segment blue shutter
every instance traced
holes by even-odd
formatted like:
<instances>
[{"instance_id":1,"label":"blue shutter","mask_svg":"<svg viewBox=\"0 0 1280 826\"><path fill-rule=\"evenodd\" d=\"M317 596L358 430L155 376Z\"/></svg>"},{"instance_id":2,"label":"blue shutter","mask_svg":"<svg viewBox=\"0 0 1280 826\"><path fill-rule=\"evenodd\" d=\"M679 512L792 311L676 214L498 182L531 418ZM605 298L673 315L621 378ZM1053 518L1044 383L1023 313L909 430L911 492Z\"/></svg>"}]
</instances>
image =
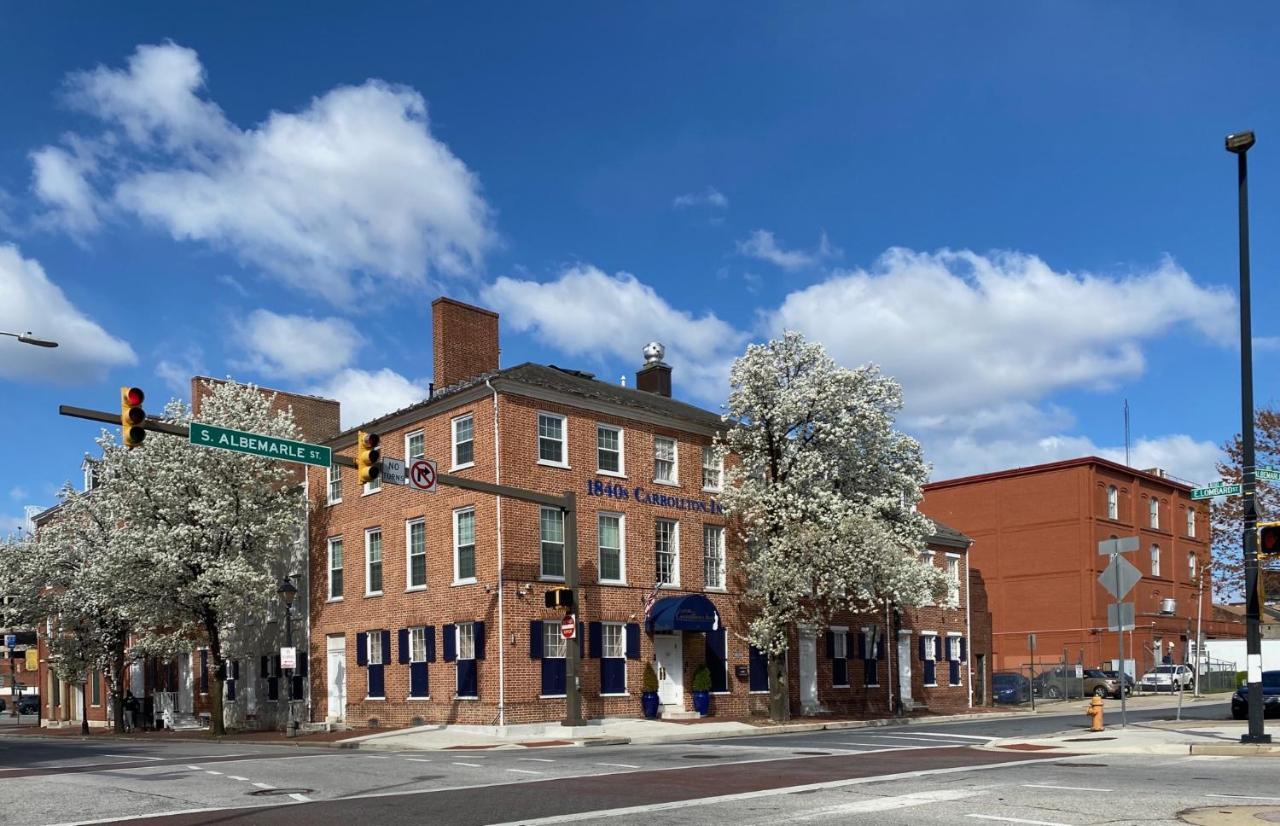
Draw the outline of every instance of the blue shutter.
<instances>
[{"instance_id":1,"label":"blue shutter","mask_svg":"<svg viewBox=\"0 0 1280 826\"><path fill-rule=\"evenodd\" d=\"M860 631L857 636L858 640L858 658L864 661L868 659L867 641L866 632Z\"/></svg>"},{"instance_id":2,"label":"blue shutter","mask_svg":"<svg viewBox=\"0 0 1280 826\"><path fill-rule=\"evenodd\" d=\"M300 656L297 657L297 666L295 670L295 676L306 677L308 671L309 651L303 651Z\"/></svg>"},{"instance_id":3,"label":"blue shutter","mask_svg":"<svg viewBox=\"0 0 1280 826\"><path fill-rule=\"evenodd\" d=\"M601 694L622 694L625 690L626 660L622 658L603 658L601 662Z\"/></svg>"},{"instance_id":4,"label":"blue shutter","mask_svg":"<svg viewBox=\"0 0 1280 826\"><path fill-rule=\"evenodd\" d=\"M603 626L601 622L591 622L589 626L589 632L590 636L589 645L590 657L594 659L598 659L602 657L602 638L603 634L602 630Z\"/></svg>"},{"instance_id":5,"label":"blue shutter","mask_svg":"<svg viewBox=\"0 0 1280 826\"><path fill-rule=\"evenodd\" d=\"M560 696L566 694L566 662L564 658L555 657L541 659L541 695L546 696Z\"/></svg>"},{"instance_id":6,"label":"blue shutter","mask_svg":"<svg viewBox=\"0 0 1280 826\"><path fill-rule=\"evenodd\" d=\"M764 653L753 645L749 645L749 691L768 691L768 658Z\"/></svg>"},{"instance_id":7,"label":"blue shutter","mask_svg":"<svg viewBox=\"0 0 1280 826\"><path fill-rule=\"evenodd\" d=\"M478 621L473 624L474 632L474 651L476 660L485 660L485 623Z\"/></svg>"},{"instance_id":8,"label":"blue shutter","mask_svg":"<svg viewBox=\"0 0 1280 826\"><path fill-rule=\"evenodd\" d=\"M385 697L384 665L369 665L367 669L368 677L368 697Z\"/></svg>"},{"instance_id":9,"label":"blue shutter","mask_svg":"<svg viewBox=\"0 0 1280 826\"><path fill-rule=\"evenodd\" d=\"M586 627L585 623L581 622L578 622L576 632L578 646L579 650L578 654L581 661L585 656L585 649Z\"/></svg>"},{"instance_id":10,"label":"blue shutter","mask_svg":"<svg viewBox=\"0 0 1280 826\"><path fill-rule=\"evenodd\" d=\"M950 672L950 685L960 685L960 661L956 660L949 660Z\"/></svg>"},{"instance_id":11,"label":"blue shutter","mask_svg":"<svg viewBox=\"0 0 1280 826\"><path fill-rule=\"evenodd\" d=\"M435 627L429 625L424 628L426 655L427 662L435 662L436 658Z\"/></svg>"},{"instance_id":12,"label":"blue shutter","mask_svg":"<svg viewBox=\"0 0 1280 826\"><path fill-rule=\"evenodd\" d=\"M398 629L398 664L407 664L410 662L409 641L409 629L405 628Z\"/></svg>"},{"instance_id":13,"label":"blue shutter","mask_svg":"<svg viewBox=\"0 0 1280 826\"><path fill-rule=\"evenodd\" d=\"M532 620L530 623L530 659L541 659L543 654L543 622L540 620Z\"/></svg>"},{"instance_id":14,"label":"blue shutter","mask_svg":"<svg viewBox=\"0 0 1280 826\"><path fill-rule=\"evenodd\" d=\"M208 651L205 649L200 649L200 674L199 689L200 693L208 693Z\"/></svg>"},{"instance_id":15,"label":"blue shutter","mask_svg":"<svg viewBox=\"0 0 1280 826\"><path fill-rule=\"evenodd\" d=\"M391 637L389 629L380 631L381 636L382 654L382 664L390 663L391 641Z\"/></svg>"},{"instance_id":16,"label":"blue shutter","mask_svg":"<svg viewBox=\"0 0 1280 826\"><path fill-rule=\"evenodd\" d=\"M845 659L832 659L833 674L832 679L833 685L840 686L846 686L849 684L848 677L848 661Z\"/></svg>"},{"instance_id":17,"label":"blue shutter","mask_svg":"<svg viewBox=\"0 0 1280 826\"><path fill-rule=\"evenodd\" d=\"M828 658L835 659L834 631L828 630L825 633L825 645Z\"/></svg>"},{"instance_id":18,"label":"blue shutter","mask_svg":"<svg viewBox=\"0 0 1280 826\"><path fill-rule=\"evenodd\" d=\"M453 624L447 624L443 626L442 636L443 644L443 660L446 662L453 662L456 658L456 626Z\"/></svg>"},{"instance_id":19,"label":"blue shutter","mask_svg":"<svg viewBox=\"0 0 1280 826\"><path fill-rule=\"evenodd\" d=\"M726 634L725 628L706 633L706 642L705 661L711 674L711 691L716 692L724 692L728 690L727 679Z\"/></svg>"},{"instance_id":20,"label":"blue shutter","mask_svg":"<svg viewBox=\"0 0 1280 826\"><path fill-rule=\"evenodd\" d=\"M457 676L457 695L463 697L478 697L477 682L477 660L456 660Z\"/></svg>"},{"instance_id":21,"label":"blue shutter","mask_svg":"<svg viewBox=\"0 0 1280 826\"><path fill-rule=\"evenodd\" d=\"M626 626L626 657L629 659L639 659L640 655L640 644L639 623L628 623Z\"/></svg>"},{"instance_id":22,"label":"blue shutter","mask_svg":"<svg viewBox=\"0 0 1280 826\"><path fill-rule=\"evenodd\" d=\"M927 647L928 643L928 637L921 635L918 640L918 644L919 658L922 662L927 660L928 655L928 651Z\"/></svg>"},{"instance_id":23,"label":"blue shutter","mask_svg":"<svg viewBox=\"0 0 1280 826\"><path fill-rule=\"evenodd\" d=\"M966 638L962 637L959 640L959 648L960 660L967 663L967 642Z\"/></svg>"},{"instance_id":24,"label":"blue shutter","mask_svg":"<svg viewBox=\"0 0 1280 826\"><path fill-rule=\"evenodd\" d=\"M270 670L269 666L270 664L268 655L260 655L260 675L263 679L270 677Z\"/></svg>"},{"instance_id":25,"label":"blue shutter","mask_svg":"<svg viewBox=\"0 0 1280 826\"><path fill-rule=\"evenodd\" d=\"M226 688L226 699L232 701L236 699L236 679L230 679L225 682Z\"/></svg>"},{"instance_id":26,"label":"blue shutter","mask_svg":"<svg viewBox=\"0 0 1280 826\"><path fill-rule=\"evenodd\" d=\"M303 677L295 674L291 679L291 683L292 699L302 699L305 694L305 686Z\"/></svg>"},{"instance_id":27,"label":"blue shutter","mask_svg":"<svg viewBox=\"0 0 1280 826\"><path fill-rule=\"evenodd\" d=\"M367 641L366 632L361 632L356 634L357 644L357 655L356 653L357 666L366 666L368 662Z\"/></svg>"},{"instance_id":28,"label":"blue shutter","mask_svg":"<svg viewBox=\"0 0 1280 826\"><path fill-rule=\"evenodd\" d=\"M410 697L423 698L429 696L428 672L427 663L423 662L410 663Z\"/></svg>"},{"instance_id":29,"label":"blue shutter","mask_svg":"<svg viewBox=\"0 0 1280 826\"><path fill-rule=\"evenodd\" d=\"M933 637L934 645L934 660L943 660L942 638L939 634Z\"/></svg>"},{"instance_id":30,"label":"blue shutter","mask_svg":"<svg viewBox=\"0 0 1280 826\"><path fill-rule=\"evenodd\" d=\"M273 669L272 674L275 678L281 676L281 656L277 653L272 656L272 667Z\"/></svg>"},{"instance_id":31,"label":"blue shutter","mask_svg":"<svg viewBox=\"0 0 1280 826\"><path fill-rule=\"evenodd\" d=\"M238 680L240 675L239 674L239 661L234 659L231 663L231 678L234 680Z\"/></svg>"}]
</instances>

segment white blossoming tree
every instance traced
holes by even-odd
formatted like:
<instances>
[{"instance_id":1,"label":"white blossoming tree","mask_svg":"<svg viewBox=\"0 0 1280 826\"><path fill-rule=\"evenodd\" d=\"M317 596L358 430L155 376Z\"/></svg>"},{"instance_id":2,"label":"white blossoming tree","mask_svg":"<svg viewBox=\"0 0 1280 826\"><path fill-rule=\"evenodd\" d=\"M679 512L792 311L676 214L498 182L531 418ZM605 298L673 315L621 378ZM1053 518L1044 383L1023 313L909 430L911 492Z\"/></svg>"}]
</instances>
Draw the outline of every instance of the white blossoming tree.
<instances>
[{"instance_id":1,"label":"white blossoming tree","mask_svg":"<svg viewBox=\"0 0 1280 826\"><path fill-rule=\"evenodd\" d=\"M801 334L788 332L778 339L751 347L733 364L726 419L730 426L719 441L720 449L737 458L726 469L726 489L721 499L746 544L746 602L754 614L746 638L769 657L770 718L780 722L790 715L785 668L789 629L797 624L826 625L834 611L871 609L887 600L902 606L941 600L948 594L945 573L917 561L934 524L915 509L927 471L918 442L894 429L894 418L902 406L899 385L873 366L852 370L838 366L819 344L806 342Z\"/></svg>"}]
</instances>

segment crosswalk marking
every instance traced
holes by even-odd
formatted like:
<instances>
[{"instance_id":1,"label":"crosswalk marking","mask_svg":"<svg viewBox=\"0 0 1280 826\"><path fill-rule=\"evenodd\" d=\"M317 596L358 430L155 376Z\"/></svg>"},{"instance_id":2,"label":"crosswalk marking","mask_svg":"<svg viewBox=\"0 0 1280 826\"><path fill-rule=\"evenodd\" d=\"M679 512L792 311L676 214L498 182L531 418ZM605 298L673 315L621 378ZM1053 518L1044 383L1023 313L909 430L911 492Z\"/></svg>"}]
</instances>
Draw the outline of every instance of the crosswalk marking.
<instances>
[{"instance_id":1,"label":"crosswalk marking","mask_svg":"<svg viewBox=\"0 0 1280 826\"><path fill-rule=\"evenodd\" d=\"M532 775L540 775L544 772L530 770L518 769L507 769L508 772L525 774Z\"/></svg>"},{"instance_id":2,"label":"crosswalk marking","mask_svg":"<svg viewBox=\"0 0 1280 826\"><path fill-rule=\"evenodd\" d=\"M1024 788L1031 788L1057 790L1086 791L1091 792L1113 792L1114 790L1110 789L1087 787L1075 787L1058 785L1042 784L1020 784Z\"/></svg>"},{"instance_id":3,"label":"crosswalk marking","mask_svg":"<svg viewBox=\"0 0 1280 826\"><path fill-rule=\"evenodd\" d=\"M785 818L789 822L820 820L828 820L839 815L888 811L933 803L953 801L975 796L982 792L959 790L935 790L872 799L816 809L798 814L790 814Z\"/></svg>"},{"instance_id":4,"label":"crosswalk marking","mask_svg":"<svg viewBox=\"0 0 1280 826\"><path fill-rule=\"evenodd\" d=\"M967 817L978 819L1021 824L1029 824L1035 826L1071 826L1073 824L1027 819L980 814L968 814Z\"/></svg>"},{"instance_id":5,"label":"crosswalk marking","mask_svg":"<svg viewBox=\"0 0 1280 826\"><path fill-rule=\"evenodd\" d=\"M625 768L632 769L637 769L641 767L637 765L616 763L606 763L602 762L595 765L614 767Z\"/></svg>"},{"instance_id":6,"label":"crosswalk marking","mask_svg":"<svg viewBox=\"0 0 1280 826\"><path fill-rule=\"evenodd\" d=\"M933 737L924 737L900 735L876 734L869 734L868 736L890 739L903 740L922 741L934 743L940 745L962 745L957 743L949 743L941 742Z\"/></svg>"},{"instance_id":7,"label":"crosswalk marking","mask_svg":"<svg viewBox=\"0 0 1280 826\"><path fill-rule=\"evenodd\" d=\"M455 761L451 764L459 766L479 768L484 766L480 764L471 763Z\"/></svg>"},{"instance_id":8,"label":"crosswalk marking","mask_svg":"<svg viewBox=\"0 0 1280 826\"><path fill-rule=\"evenodd\" d=\"M527 758L518 758L518 760L524 761L550 763L555 762L554 760L545 758Z\"/></svg>"}]
</instances>

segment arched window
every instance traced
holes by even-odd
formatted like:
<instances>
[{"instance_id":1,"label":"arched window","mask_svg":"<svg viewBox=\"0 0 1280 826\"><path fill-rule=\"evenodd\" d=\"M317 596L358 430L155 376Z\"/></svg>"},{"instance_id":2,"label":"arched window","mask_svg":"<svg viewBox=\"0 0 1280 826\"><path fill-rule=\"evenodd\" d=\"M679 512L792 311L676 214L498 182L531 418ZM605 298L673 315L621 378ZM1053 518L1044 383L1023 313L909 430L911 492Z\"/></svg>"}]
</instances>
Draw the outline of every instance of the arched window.
<instances>
[{"instance_id":1,"label":"arched window","mask_svg":"<svg viewBox=\"0 0 1280 826\"><path fill-rule=\"evenodd\" d=\"M1113 484L1107 487L1107 516L1111 519L1118 519L1119 504L1118 499L1118 490Z\"/></svg>"},{"instance_id":2,"label":"arched window","mask_svg":"<svg viewBox=\"0 0 1280 826\"><path fill-rule=\"evenodd\" d=\"M1150 527L1158 529L1160 527L1159 508L1159 503L1156 497L1152 496L1149 501L1149 509Z\"/></svg>"},{"instance_id":3,"label":"arched window","mask_svg":"<svg viewBox=\"0 0 1280 826\"><path fill-rule=\"evenodd\" d=\"M1153 544L1150 549L1151 570L1151 574L1154 578L1160 576L1160 549L1158 545Z\"/></svg>"},{"instance_id":4,"label":"arched window","mask_svg":"<svg viewBox=\"0 0 1280 826\"><path fill-rule=\"evenodd\" d=\"M1194 507L1188 507L1186 513L1186 532L1188 537L1195 537L1196 533L1196 513Z\"/></svg>"}]
</instances>

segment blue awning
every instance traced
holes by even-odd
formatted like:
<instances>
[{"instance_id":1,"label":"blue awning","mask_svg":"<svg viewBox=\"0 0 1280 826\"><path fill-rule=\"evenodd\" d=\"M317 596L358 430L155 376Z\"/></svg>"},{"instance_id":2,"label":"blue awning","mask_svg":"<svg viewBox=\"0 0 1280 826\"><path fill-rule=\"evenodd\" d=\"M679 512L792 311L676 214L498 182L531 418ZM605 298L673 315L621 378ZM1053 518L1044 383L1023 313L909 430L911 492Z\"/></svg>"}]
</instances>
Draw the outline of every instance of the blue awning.
<instances>
[{"instance_id":1,"label":"blue awning","mask_svg":"<svg viewBox=\"0 0 1280 826\"><path fill-rule=\"evenodd\" d=\"M718 630L721 626L719 616L712 602L705 596L698 594L667 597L655 602L646 625L650 631L692 631L705 632Z\"/></svg>"}]
</instances>

